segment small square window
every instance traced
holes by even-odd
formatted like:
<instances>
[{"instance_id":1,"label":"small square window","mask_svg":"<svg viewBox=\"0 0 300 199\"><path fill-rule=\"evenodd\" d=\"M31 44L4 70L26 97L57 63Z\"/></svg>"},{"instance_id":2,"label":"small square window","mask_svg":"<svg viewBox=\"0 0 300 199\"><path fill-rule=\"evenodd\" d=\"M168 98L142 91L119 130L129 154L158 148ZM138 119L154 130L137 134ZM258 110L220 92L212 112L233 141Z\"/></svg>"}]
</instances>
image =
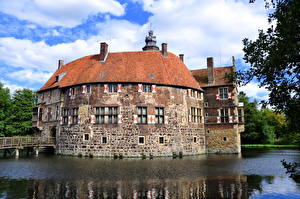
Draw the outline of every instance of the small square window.
<instances>
[{"instance_id":1,"label":"small square window","mask_svg":"<svg viewBox=\"0 0 300 199\"><path fill-rule=\"evenodd\" d=\"M102 143L105 144L107 143L107 137L102 137Z\"/></svg>"},{"instance_id":2,"label":"small square window","mask_svg":"<svg viewBox=\"0 0 300 199\"><path fill-rule=\"evenodd\" d=\"M204 105L206 107L208 107L208 102L205 102Z\"/></svg>"},{"instance_id":3,"label":"small square window","mask_svg":"<svg viewBox=\"0 0 300 199\"><path fill-rule=\"evenodd\" d=\"M223 141L227 141L227 137L225 137L224 136Z\"/></svg>"},{"instance_id":4,"label":"small square window","mask_svg":"<svg viewBox=\"0 0 300 199\"><path fill-rule=\"evenodd\" d=\"M139 136L138 139L138 143L142 145L143 144L145 144L145 137L143 136Z\"/></svg>"},{"instance_id":5,"label":"small square window","mask_svg":"<svg viewBox=\"0 0 300 199\"><path fill-rule=\"evenodd\" d=\"M89 134L84 134L84 141L88 141L89 139Z\"/></svg>"},{"instance_id":6,"label":"small square window","mask_svg":"<svg viewBox=\"0 0 300 199\"><path fill-rule=\"evenodd\" d=\"M164 137L159 137L159 143L162 144L164 143Z\"/></svg>"},{"instance_id":7,"label":"small square window","mask_svg":"<svg viewBox=\"0 0 300 199\"><path fill-rule=\"evenodd\" d=\"M206 113L205 116L208 117L208 113Z\"/></svg>"},{"instance_id":8,"label":"small square window","mask_svg":"<svg viewBox=\"0 0 300 199\"><path fill-rule=\"evenodd\" d=\"M197 137L194 137L193 140L195 144L197 141Z\"/></svg>"}]
</instances>

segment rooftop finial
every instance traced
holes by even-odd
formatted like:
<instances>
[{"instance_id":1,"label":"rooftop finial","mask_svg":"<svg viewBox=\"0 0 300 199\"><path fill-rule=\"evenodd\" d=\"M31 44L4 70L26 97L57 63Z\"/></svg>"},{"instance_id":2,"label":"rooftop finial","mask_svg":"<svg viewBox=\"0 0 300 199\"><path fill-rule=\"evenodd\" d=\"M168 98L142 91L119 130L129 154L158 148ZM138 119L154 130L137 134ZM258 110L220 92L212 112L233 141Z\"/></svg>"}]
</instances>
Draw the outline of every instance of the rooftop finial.
<instances>
[{"instance_id":1,"label":"rooftop finial","mask_svg":"<svg viewBox=\"0 0 300 199\"><path fill-rule=\"evenodd\" d=\"M150 22L150 29L148 33L148 36L145 37L145 41L146 45L143 47L143 51L159 51L159 49L156 45L156 37L153 33L153 29L152 31L151 28L152 24Z\"/></svg>"}]
</instances>

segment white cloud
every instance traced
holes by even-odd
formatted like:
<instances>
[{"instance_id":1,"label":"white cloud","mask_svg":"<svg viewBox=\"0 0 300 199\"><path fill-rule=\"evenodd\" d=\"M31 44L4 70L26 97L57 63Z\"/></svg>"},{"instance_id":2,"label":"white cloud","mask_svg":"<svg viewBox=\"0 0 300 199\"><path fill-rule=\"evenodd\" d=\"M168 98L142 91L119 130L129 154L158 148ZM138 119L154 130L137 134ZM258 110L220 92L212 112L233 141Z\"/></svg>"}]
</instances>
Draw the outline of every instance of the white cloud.
<instances>
[{"instance_id":1,"label":"white cloud","mask_svg":"<svg viewBox=\"0 0 300 199\"><path fill-rule=\"evenodd\" d=\"M266 10L263 3L250 4L246 2L242 2L233 0L214 0L204 1L188 0L184 1L180 0L133 0L144 3L144 9L154 14L149 19L152 24L154 30L160 42L167 42L171 51L178 53L184 53L186 56L186 63L193 68L205 65L205 57L212 56L216 58L216 64L226 64L231 56L242 57L242 39L247 37L250 38L255 38L259 28L263 28L267 26Z\"/></svg>"},{"instance_id":2,"label":"white cloud","mask_svg":"<svg viewBox=\"0 0 300 199\"><path fill-rule=\"evenodd\" d=\"M12 83L11 83L8 81L0 78L0 82L3 83L3 84L5 88L9 88L11 94L13 94L16 90L20 90L24 88L26 88Z\"/></svg>"},{"instance_id":3,"label":"white cloud","mask_svg":"<svg viewBox=\"0 0 300 199\"><path fill-rule=\"evenodd\" d=\"M252 82L251 82L246 85L239 88L239 92L242 91L249 97L261 101L259 100L263 100L267 101L268 100L268 96L269 92L265 87L259 87L258 83Z\"/></svg>"},{"instance_id":4,"label":"white cloud","mask_svg":"<svg viewBox=\"0 0 300 199\"><path fill-rule=\"evenodd\" d=\"M92 37L87 40L77 40L71 43L64 43L51 46L46 44L44 41L37 42L33 42L29 40L19 39L8 37L0 38L0 61L5 62L8 66L20 67L27 71L27 69L39 71L54 72L57 67L57 63L59 59L64 59L65 63L87 55L99 53L99 42L104 41L109 43L111 51L124 51L141 49L140 43L143 39L138 37L142 35L140 26L126 21L111 20L98 25L104 29L98 33L100 34Z\"/></svg>"},{"instance_id":5,"label":"white cloud","mask_svg":"<svg viewBox=\"0 0 300 199\"><path fill-rule=\"evenodd\" d=\"M18 18L23 20L27 20L38 24L42 26L47 26L49 27L54 26L73 27L79 25L91 15L94 15L98 13L109 13L113 15L120 16L124 14L124 7L118 2L114 0L60 0L59 2L54 0L0 0L0 11L17 17Z\"/></svg>"},{"instance_id":6,"label":"white cloud","mask_svg":"<svg viewBox=\"0 0 300 199\"><path fill-rule=\"evenodd\" d=\"M135 1L144 2L144 9L153 14L149 19L148 23L140 25L124 20L113 20L108 16L105 21L97 24L98 34L85 40L77 40L71 43L63 43L50 46L43 41L35 42L10 37L0 38L0 61L6 62L6 65L23 68L22 73L30 71L28 76L24 74L23 76L27 78L33 75L32 71L42 74L47 73L52 73L57 67L57 59L64 59L66 63L75 59L91 54L95 54L99 52L99 42L104 41L108 42L111 51L135 51L140 50L144 45L144 38L151 22L160 48L160 43L165 42L169 43L168 50L176 54L185 53L185 63L191 69L198 68L206 65L206 57L211 56L215 57L215 65L218 66L230 63L230 58L234 55L237 59L242 57L242 39L246 37L254 39L257 35L257 29L266 27L267 23L266 12L262 3L253 5L246 2L242 2L231 0L214 0L204 1L188 0L184 1L176 0L132 0ZM39 8L36 12L47 16L45 10ZM92 0L87 1L89 2L80 5L86 6L92 4ZM64 0L60 6L66 6L66 3L71 1ZM52 14L55 6L52 5L49 8ZM51 16L49 20L45 18L46 23L52 23ZM53 36L61 33L52 31ZM59 17L52 17L56 20L59 22ZM262 98L254 94L252 95L259 99ZM76 19L76 23L80 23L80 20ZM0 6L4 2L0 0ZM38 5L35 1L34 6ZM118 13L122 14L123 10ZM15 0L11 1L15 4ZM76 13L76 9L72 12Z\"/></svg>"},{"instance_id":7,"label":"white cloud","mask_svg":"<svg viewBox=\"0 0 300 199\"><path fill-rule=\"evenodd\" d=\"M16 80L17 81L21 81L28 82L33 84L34 83L44 83L51 77L52 73L38 72L30 70L21 70L19 71L13 72L8 74L7 76Z\"/></svg>"}]
</instances>

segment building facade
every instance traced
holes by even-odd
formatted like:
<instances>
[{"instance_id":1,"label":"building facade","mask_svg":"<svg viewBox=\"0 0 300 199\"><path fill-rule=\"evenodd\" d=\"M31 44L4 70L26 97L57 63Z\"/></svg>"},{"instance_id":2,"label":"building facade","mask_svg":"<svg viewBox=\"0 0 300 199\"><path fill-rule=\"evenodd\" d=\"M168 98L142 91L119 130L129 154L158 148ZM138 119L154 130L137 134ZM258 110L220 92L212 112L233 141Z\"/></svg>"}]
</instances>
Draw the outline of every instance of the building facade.
<instances>
[{"instance_id":1,"label":"building facade","mask_svg":"<svg viewBox=\"0 0 300 199\"><path fill-rule=\"evenodd\" d=\"M33 113L33 125L38 131L40 136L51 136L56 138L56 154L77 155L110 156L120 155L128 157L153 156L171 156L176 154L193 155L209 152L240 153L239 126L235 121L236 117L233 107L231 120L218 122L209 123L209 119L204 115L211 110L204 106L207 101L213 103L208 96L212 94L217 87L213 87L212 91L207 87L202 88L195 71L189 71L183 62L183 55L177 56L167 51L167 44L163 43L160 51L156 44L156 39L151 30L142 51L109 53L107 43L101 43L99 54L84 57L66 64L60 60L56 71L52 76L38 92L38 103ZM236 107L236 95L232 95L232 99L228 105ZM225 141L217 140L222 137L228 137ZM231 89L236 89L233 83ZM223 145L227 147L220 147L219 144Z\"/></svg>"}]
</instances>

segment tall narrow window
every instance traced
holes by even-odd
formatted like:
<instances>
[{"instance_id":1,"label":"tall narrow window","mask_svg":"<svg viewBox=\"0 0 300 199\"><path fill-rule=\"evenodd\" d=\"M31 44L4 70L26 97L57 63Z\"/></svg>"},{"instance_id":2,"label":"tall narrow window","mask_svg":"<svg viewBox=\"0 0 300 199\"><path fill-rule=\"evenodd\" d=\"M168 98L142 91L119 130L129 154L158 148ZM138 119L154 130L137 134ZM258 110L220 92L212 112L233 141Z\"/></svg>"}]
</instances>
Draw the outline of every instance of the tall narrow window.
<instances>
[{"instance_id":1,"label":"tall narrow window","mask_svg":"<svg viewBox=\"0 0 300 199\"><path fill-rule=\"evenodd\" d=\"M138 123L141 124L147 124L147 107L137 107Z\"/></svg>"},{"instance_id":2,"label":"tall narrow window","mask_svg":"<svg viewBox=\"0 0 300 199\"><path fill-rule=\"evenodd\" d=\"M96 123L100 124L104 124L105 111L105 107L97 107L96 110Z\"/></svg>"},{"instance_id":3,"label":"tall narrow window","mask_svg":"<svg viewBox=\"0 0 300 199\"><path fill-rule=\"evenodd\" d=\"M72 122L73 124L77 124L78 122L78 108L73 108L72 111Z\"/></svg>"},{"instance_id":4,"label":"tall narrow window","mask_svg":"<svg viewBox=\"0 0 300 199\"><path fill-rule=\"evenodd\" d=\"M56 106L56 120L58 120L59 116L59 106Z\"/></svg>"},{"instance_id":5,"label":"tall narrow window","mask_svg":"<svg viewBox=\"0 0 300 199\"><path fill-rule=\"evenodd\" d=\"M117 84L110 84L108 85L109 89L109 92L117 92L118 90Z\"/></svg>"},{"instance_id":6,"label":"tall narrow window","mask_svg":"<svg viewBox=\"0 0 300 199\"><path fill-rule=\"evenodd\" d=\"M43 112L43 108L39 108L38 119L40 121L42 121Z\"/></svg>"},{"instance_id":7,"label":"tall narrow window","mask_svg":"<svg viewBox=\"0 0 300 199\"><path fill-rule=\"evenodd\" d=\"M190 112L191 118L191 122L196 123L201 123L201 109L199 108L191 107Z\"/></svg>"},{"instance_id":8,"label":"tall narrow window","mask_svg":"<svg viewBox=\"0 0 300 199\"><path fill-rule=\"evenodd\" d=\"M65 108L62 109L62 114L63 124L68 124L68 121L69 109Z\"/></svg>"},{"instance_id":9,"label":"tall narrow window","mask_svg":"<svg viewBox=\"0 0 300 199\"><path fill-rule=\"evenodd\" d=\"M91 93L91 86L89 85L86 86L87 92L87 93Z\"/></svg>"},{"instance_id":10,"label":"tall narrow window","mask_svg":"<svg viewBox=\"0 0 300 199\"><path fill-rule=\"evenodd\" d=\"M227 108L222 108L224 109L220 109L221 123L229 123L229 109Z\"/></svg>"},{"instance_id":11,"label":"tall narrow window","mask_svg":"<svg viewBox=\"0 0 300 199\"><path fill-rule=\"evenodd\" d=\"M226 88L219 88L219 93L220 99L228 99L228 89Z\"/></svg>"},{"instance_id":12,"label":"tall narrow window","mask_svg":"<svg viewBox=\"0 0 300 199\"><path fill-rule=\"evenodd\" d=\"M150 85L145 84L147 85L143 85L143 92L152 92L152 86Z\"/></svg>"},{"instance_id":13,"label":"tall narrow window","mask_svg":"<svg viewBox=\"0 0 300 199\"><path fill-rule=\"evenodd\" d=\"M50 106L47 110L47 119L49 122L52 118L52 110Z\"/></svg>"},{"instance_id":14,"label":"tall narrow window","mask_svg":"<svg viewBox=\"0 0 300 199\"><path fill-rule=\"evenodd\" d=\"M156 107L155 110L155 123L158 124L163 124L164 122L164 108L162 107Z\"/></svg>"},{"instance_id":15,"label":"tall narrow window","mask_svg":"<svg viewBox=\"0 0 300 199\"><path fill-rule=\"evenodd\" d=\"M118 120L118 107L108 107L108 123L111 124L117 124Z\"/></svg>"},{"instance_id":16,"label":"tall narrow window","mask_svg":"<svg viewBox=\"0 0 300 199\"><path fill-rule=\"evenodd\" d=\"M243 117L243 113L242 109L238 109L238 119L239 123L243 123L244 121Z\"/></svg>"},{"instance_id":17,"label":"tall narrow window","mask_svg":"<svg viewBox=\"0 0 300 199\"><path fill-rule=\"evenodd\" d=\"M70 95L75 95L75 88L71 88L69 92L70 92Z\"/></svg>"}]
</instances>

